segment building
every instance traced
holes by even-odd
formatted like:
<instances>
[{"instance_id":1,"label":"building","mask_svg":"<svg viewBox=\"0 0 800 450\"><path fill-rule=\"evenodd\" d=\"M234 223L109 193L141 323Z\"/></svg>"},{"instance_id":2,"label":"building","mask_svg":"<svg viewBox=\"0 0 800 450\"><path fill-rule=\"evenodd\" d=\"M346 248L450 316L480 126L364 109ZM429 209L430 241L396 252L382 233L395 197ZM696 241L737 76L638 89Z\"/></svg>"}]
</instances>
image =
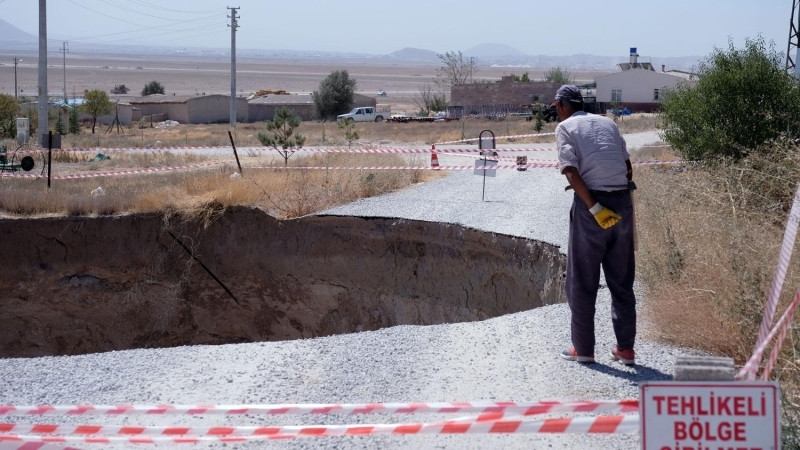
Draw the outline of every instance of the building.
<instances>
[{"instance_id":1,"label":"building","mask_svg":"<svg viewBox=\"0 0 800 450\"><path fill-rule=\"evenodd\" d=\"M253 98L248 100L248 122L256 122L273 120L276 110L281 107L285 107L291 110L304 121L316 120L318 118L312 95L308 94L268 94L263 96ZM354 94L354 107L375 107L377 103L375 98L360 94Z\"/></svg>"},{"instance_id":2,"label":"building","mask_svg":"<svg viewBox=\"0 0 800 450\"><path fill-rule=\"evenodd\" d=\"M500 81L492 83L480 83L458 84L451 87L450 100L450 113L457 116L466 115L500 115L530 112L530 105L537 103L549 104L555 96L560 84L553 82L523 82L515 81L513 76L503 76Z\"/></svg>"},{"instance_id":3,"label":"building","mask_svg":"<svg viewBox=\"0 0 800 450\"><path fill-rule=\"evenodd\" d=\"M535 103L541 103L548 104L553 100L560 85L549 81L514 81L514 75L508 75L493 83L480 83L456 84L450 88L450 113L457 116L466 115L500 115L530 112L530 106Z\"/></svg>"},{"instance_id":4,"label":"building","mask_svg":"<svg viewBox=\"0 0 800 450\"><path fill-rule=\"evenodd\" d=\"M664 92L686 83L696 83L694 75L683 72L666 72L664 65L661 72L657 72L649 62L639 63L636 48L630 48L630 62L618 64L621 71L595 77L596 89L596 100L599 106L599 111L605 111L615 106L628 108L631 112L652 112L657 110Z\"/></svg>"},{"instance_id":5,"label":"building","mask_svg":"<svg viewBox=\"0 0 800 450\"><path fill-rule=\"evenodd\" d=\"M230 115L230 96L217 94L194 96L171 96L156 94L129 100L132 110L132 120L136 122L149 119L155 121L172 120L186 124L229 123ZM236 104L237 122L248 122L248 107L247 100L243 97L236 97Z\"/></svg>"}]
</instances>

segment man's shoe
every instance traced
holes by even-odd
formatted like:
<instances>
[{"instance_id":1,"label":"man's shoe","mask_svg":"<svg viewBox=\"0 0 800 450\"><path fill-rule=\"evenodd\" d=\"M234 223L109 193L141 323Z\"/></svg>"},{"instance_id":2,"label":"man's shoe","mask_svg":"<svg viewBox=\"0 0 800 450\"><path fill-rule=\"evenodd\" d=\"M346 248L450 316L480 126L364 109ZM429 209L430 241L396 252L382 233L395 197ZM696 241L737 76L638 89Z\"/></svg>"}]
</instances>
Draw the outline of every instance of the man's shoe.
<instances>
[{"instance_id":1,"label":"man's shoe","mask_svg":"<svg viewBox=\"0 0 800 450\"><path fill-rule=\"evenodd\" d=\"M594 355L586 356L578 354L574 348L570 348L569 350L566 350L561 353L561 358L571 361L576 361L582 363L594 363L595 361Z\"/></svg>"},{"instance_id":2,"label":"man's shoe","mask_svg":"<svg viewBox=\"0 0 800 450\"><path fill-rule=\"evenodd\" d=\"M623 364L630 366L635 365L635 353L633 349L624 350L620 350L616 347L612 350L611 355L614 360L618 361Z\"/></svg>"}]
</instances>

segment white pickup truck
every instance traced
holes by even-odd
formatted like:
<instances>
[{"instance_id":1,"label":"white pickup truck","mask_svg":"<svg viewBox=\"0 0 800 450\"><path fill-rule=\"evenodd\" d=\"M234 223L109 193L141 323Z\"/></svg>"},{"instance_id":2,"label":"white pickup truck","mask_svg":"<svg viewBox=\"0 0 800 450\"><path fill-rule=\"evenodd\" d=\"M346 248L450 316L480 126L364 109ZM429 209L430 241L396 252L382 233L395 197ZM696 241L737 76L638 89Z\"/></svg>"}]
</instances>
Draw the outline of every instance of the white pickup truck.
<instances>
[{"instance_id":1,"label":"white pickup truck","mask_svg":"<svg viewBox=\"0 0 800 450\"><path fill-rule=\"evenodd\" d=\"M390 115L388 111L378 111L373 107L357 107L352 109L349 113L340 115L337 116L337 121L344 121L351 120L355 122L380 122L389 119Z\"/></svg>"}]
</instances>

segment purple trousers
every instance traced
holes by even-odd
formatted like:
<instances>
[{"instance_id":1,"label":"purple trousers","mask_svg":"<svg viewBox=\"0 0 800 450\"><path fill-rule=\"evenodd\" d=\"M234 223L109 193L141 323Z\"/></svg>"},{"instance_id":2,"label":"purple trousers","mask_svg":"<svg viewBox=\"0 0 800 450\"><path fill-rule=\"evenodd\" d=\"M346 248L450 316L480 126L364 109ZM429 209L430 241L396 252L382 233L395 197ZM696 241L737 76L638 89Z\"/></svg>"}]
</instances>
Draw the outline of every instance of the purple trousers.
<instances>
[{"instance_id":1,"label":"purple trousers","mask_svg":"<svg viewBox=\"0 0 800 450\"><path fill-rule=\"evenodd\" d=\"M607 193L600 191L591 191L596 200L604 206L622 216L621 220L609 229L602 229L580 199L575 195L570 212L570 222L566 280L566 295L571 312L571 341L578 354L586 356L594 354L595 341L594 324L596 298L600 279L601 266L611 295L611 317L618 348L622 350L633 349L636 332L636 301L633 289L635 273L633 206L630 191L624 190Z\"/></svg>"}]
</instances>

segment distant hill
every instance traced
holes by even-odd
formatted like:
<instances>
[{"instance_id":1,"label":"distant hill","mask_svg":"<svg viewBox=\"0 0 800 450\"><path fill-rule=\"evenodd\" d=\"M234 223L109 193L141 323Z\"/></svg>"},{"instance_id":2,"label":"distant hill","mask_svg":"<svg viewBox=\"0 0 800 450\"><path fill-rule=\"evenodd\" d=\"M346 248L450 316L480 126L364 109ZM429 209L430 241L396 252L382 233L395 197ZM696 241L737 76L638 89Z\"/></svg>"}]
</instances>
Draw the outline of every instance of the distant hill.
<instances>
[{"instance_id":1,"label":"distant hill","mask_svg":"<svg viewBox=\"0 0 800 450\"><path fill-rule=\"evenodd\" d=\"M388 54L389 57L406 61L438 61L439 59L437 53L433 51L415 48L404 48Z\"/></svg>"},{"instance_id":2,"label":"distant hill","mask_svg":"<svg viewBox=\"0 0 800 450\"><path fill-rule=\"evenodd\" d=\"M4 20L0 19L0 42L7 44L12 44L16 43L25 44L34 44L38 43L38 37L25 32Z\"/></svg>"},{"instance_id":3,"label":"distant hill","mask_svg":"<svg viewBox=\"0 0 800 450\"><path fill-rule=\"evenodd\" d=\"M483 44L480 44L463 52L466 56L483 58L506 57L515 57L526 56L523 52L510 46L504 44L490 43Z\"/></svg>"}]
</instances>

